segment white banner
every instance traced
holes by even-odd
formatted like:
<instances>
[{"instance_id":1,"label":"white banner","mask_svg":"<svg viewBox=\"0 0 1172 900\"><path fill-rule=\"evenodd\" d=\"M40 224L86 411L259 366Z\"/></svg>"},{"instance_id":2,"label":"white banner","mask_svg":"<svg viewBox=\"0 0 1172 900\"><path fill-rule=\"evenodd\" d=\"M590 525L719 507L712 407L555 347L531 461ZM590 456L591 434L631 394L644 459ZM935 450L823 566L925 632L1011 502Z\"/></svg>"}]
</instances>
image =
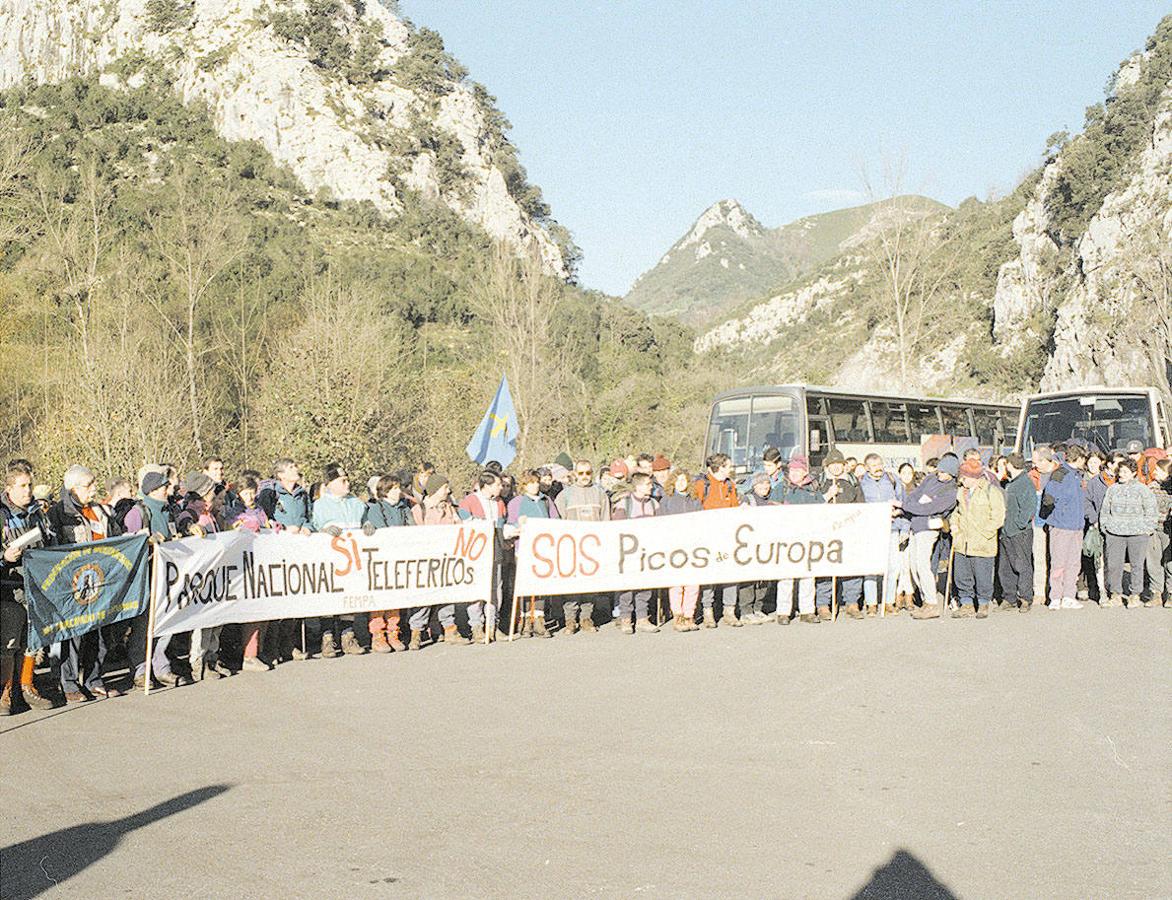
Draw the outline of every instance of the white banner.
<instances>
[{"instance_id":1,"label":"white banner","mask_svg":"<svg viewBox=\"0 0 1172 900\"><path fill-rule=\"evenodd\" d=\"M516 594L534 596L809 577L879 574L886 573L892 505L886 503L863 504L820 504L722 509L661 517L594 523L547 519L527 519L517 543Z\"/></svg>"},{"instance_id":2,"label":"white banner","mask_svg":"<svg viewBox=\"0 0 1172 900\"><path fill-rule=\"evenodd\" d=\"M159 544L155 584L155 634L162 635L225 624L403 608L446 603L462 603L487 600L490 596L494 546L492 524L473 520L460 525L384 528L367 537L361 530L347 531L335 539L326 534L300 535L238 531Z\"/></svg>"}]
</instances>

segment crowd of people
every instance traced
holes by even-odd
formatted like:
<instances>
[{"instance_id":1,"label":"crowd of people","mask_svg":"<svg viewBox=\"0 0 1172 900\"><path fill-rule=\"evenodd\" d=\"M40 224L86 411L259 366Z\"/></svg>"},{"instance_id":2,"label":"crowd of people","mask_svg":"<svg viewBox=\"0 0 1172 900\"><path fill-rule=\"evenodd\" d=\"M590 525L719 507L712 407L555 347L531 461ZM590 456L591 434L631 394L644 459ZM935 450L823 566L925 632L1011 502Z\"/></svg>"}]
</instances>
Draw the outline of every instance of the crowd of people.
<instances>
[{"instance_id":1,"label":"crowd of people","mask_svg":"<svg viewBox=\"0 0 1172 900\"><path fill-rule=\"evenodd\" d=\"M182 478L171 464L146 465L131 479L113 478L101 494L95 472L80 464L66 469L59 495L37 481L33 463L19 458L6 464L0 502L0 714L116 696L147 681L169 686L268 670L291 660L490 643L512 612L515 530L534 517L590 521L669 515L747 505L887 503L892 509L887 572L883 576L812 578L566 596L561 598L520 598L519 635L540 638L594 631L609 619L625 634L658 632L664 603L676 632L777 622L782 625L909 614L916 619L938 618L944 606L956 617L986 618L992 610L1077 609L1090 600L1102 607L1172 606L1172 560L1169 553L1172 470L1167 451L1132 443L1123 451L1105 454L1076 443L1035 447L1029 460L1015 454L984 460L976 448L890 470L877 452L858 460L831 449L815 473L805 458L767 448L756 472L737 484L729 457L714 453L698 474L646 452L599 465L563 454L552 464L513 475L489 461L457 502L451 482L427 462L410 471L373 475L357 493L343 465L327 465L317 483L307 484L293 459L277 459L268 476L246 469L229 483L219 456ZM147 612L29 653L21 556L32 547L81 543L126 534L146 534L154 543L236 529L302 534L450 524L471 518L494 522L497 535L494 602L467 604L458 621L456 604L210 628L155 639L149 649Z\"/></svg>"}]
</instances>

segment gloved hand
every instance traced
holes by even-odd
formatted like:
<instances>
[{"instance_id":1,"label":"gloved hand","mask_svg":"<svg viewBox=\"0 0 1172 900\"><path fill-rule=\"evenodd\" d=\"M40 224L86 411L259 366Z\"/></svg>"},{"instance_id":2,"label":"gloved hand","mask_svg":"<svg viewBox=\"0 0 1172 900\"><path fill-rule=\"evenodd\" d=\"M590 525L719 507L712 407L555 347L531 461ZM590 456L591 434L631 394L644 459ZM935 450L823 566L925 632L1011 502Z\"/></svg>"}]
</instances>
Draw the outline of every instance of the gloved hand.
<instances>
[{"instance_id":1,"label":"gloved hand","mask_svg":"<svg viewBox=\"0 0 1172 900\"><path fill-rule=\"evenodd\" d=\"M157 533L151 533L148 539L148 543L155 545L160 544L164 542L163 536Z\"/></svg>"},{"instance_id":2,"label":"gloved hand","mask_svg":"<svg viewBox=\"0 0 1172 900\"><path fill-rule=\"evenodd\" d=\"M342 531L338 526L330 525L322 529L323 533L327 534L333 537L341 537Z\"/></svg>"},{"instance_id":3,"label":"gloved hand","mask_svg":"<svg viewBox=\"0 0 1172 900\"><path fill-rule=\"evenodd\" d=\"M373 536L376 530L375 525L371 522L368 521L363 524L362 528L364 535L368 537Z\"/></svg>"}]
</instances>

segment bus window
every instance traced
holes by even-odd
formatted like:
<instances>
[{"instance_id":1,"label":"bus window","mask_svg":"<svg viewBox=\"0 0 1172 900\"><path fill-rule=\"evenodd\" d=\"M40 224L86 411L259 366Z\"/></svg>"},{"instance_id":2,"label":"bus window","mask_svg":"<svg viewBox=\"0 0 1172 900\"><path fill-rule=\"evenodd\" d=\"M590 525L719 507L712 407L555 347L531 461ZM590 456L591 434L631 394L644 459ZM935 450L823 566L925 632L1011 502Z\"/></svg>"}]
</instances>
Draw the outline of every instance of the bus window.
<instances>
[{"instance_id":1,"label":"bus window","mask_svg":"<svg viewBox=\"0 0 1172 900\"><path fill-rule=\"evenodd\" d=\"M967 407L941 404L940 409L942 414L945 434L953 438L967 438L972 437Z\"/></svg>"},{"instance_id":2,"label":"bus window","mask_svg":"<svg viewBox=\"0 0 1172 900\"><path fill-rule=\"evenodd\" d=\"M1132 439L1138 440L1145 446L1151 446L1154 434L1152 405L1148 397L1105 394L1042 398L1029 401L1026 412L1022 440L1023 452L1029 452L1039 444L1050 444L1078 438L1103 451L1121 449Z\"/></svg>"},{"instance_id":3,"label":"bus window","mask_svg":"<svg viewBox=\"0 0 1172 900\"><path fill-rule=\"evenodd\" d=\"M901 403L872 400L870 403L873 428L876 442L890 444L907 444L909 440L908 429L907 409L905 404Z\"/></svg>"},{"instance_id":4,"label":"bus window","mask_svg":"<svg viewBox=\"0 0 1172 900\"><path fill-rule=\"evenodd\" d=\"M794 454L797 445L800 422L795 397L787 395L758 395L753 398L746 447L747 463L751 466L758 463L766 447L777 447L787 459Z\"/></svg>"},{"instance_id":5,"label":"bus window","mask_svg":"<svg viewBox=\"0 0 1172 900\"><path fill-rule=\"evenodd\" d=\"M860 399L829 398L827 400L831 422L834 432L835 443L861 443L870 442L870 438L864 401Z\"/></svg>"},{"instance_id":6,"label":"bus window","mask_svg":"<svg viewBox=\"0 0 1172 900\"><path fill-rule=\"evenodd\" d=\"M825 415L824 398L814 394L807 393L806 403L808 416L813 417Z\"/></svg>"},{"instance_id":7,"label":"bus window","mask_svg":"<svg viewBox=\"0 0 1172 900\"><path fill-rule=\"evenodd\" d=\"M746 397L720 401L714 408L709 426L708 453L721 452L727 454L738 467L746 464L746 453L749 425L749 416L752 398Z\"/></svg>"},{"instance_id":8,"label":"bus window","mask_svg":"<svg viewBox=\"0 0 1172 900\"><path fill-rule=\"evenodd\" d=\"M972 412L976 430L976 436L979 444L983 446L993 446L996 442L996 437L1001 430L1000 425L1000 417L997 411L974 407Z\"/></svg>"},{"instance_id":9,"label":"bus window","mask_svg":"<svg viewBox=\"0 0 1172 900\"><path fill-rule=\"evenodd\" d=\"M941 433L941 424L939 419L937 407L933 404L911 404L908 411L910 432L913 443L920 443L925 436Z\"/></svg>"}]
</instances>

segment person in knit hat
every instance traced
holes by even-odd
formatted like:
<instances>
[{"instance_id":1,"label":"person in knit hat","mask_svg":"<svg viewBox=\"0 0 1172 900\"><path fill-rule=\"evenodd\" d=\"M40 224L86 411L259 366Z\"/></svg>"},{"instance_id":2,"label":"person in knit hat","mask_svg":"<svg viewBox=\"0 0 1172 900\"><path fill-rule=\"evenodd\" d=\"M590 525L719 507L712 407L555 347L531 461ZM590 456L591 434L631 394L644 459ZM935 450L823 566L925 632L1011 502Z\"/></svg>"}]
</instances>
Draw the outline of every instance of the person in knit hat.
<instances>
[{"instance_id":1,"label":"person in knit hat","mask_svg":"<svg viewBox=\"0 0 1172 900\"><path fill-rule=\"evenodd\" d=\"M432 525L457 524L459 520L456 510L450 499L451 491L449 479L433 471L424 482L424 493L420 503L413 507L412 512L416 525ZM429 628L433 607L442 628L442 639L446 646L467 646L471 642L459 633L455 617L455 604L444 604L437 607L425 606L416 608L411 614L409 621L411 633L409 650L421 649L425 629Z\"/></svg>"},{"instance_id":2,"label":"person in knit hat","mask_svg":"<svg viewBox=\"0 0 1172 900\"><path fill-rule=\"evenodd\" d=\"M800 505L825 503L825 499L819 491L817 483L811 476L806 458L800 455L791 458L785 470L783 481L779 485L775 484L769 496L777 503L783 505ZM792 616L795 587L798 595L798 610L800 622L817 625L819 620L815 612L815 578L809 577L796 579L790 578L778 580L776 615L778 624L789 625Z\"/></svg>"},{"instance_id":3,"label":"person in knit hat","mask_svg":"<svg viewBox=\"0 0 1172 900\"><path fill-rule=\"evenodd\" d=\"M658 501L662 501L664 494L664 489L671 476L672 465L669 459L661 454L654 457L651 467L651 471L654 482L651 496Z\"/></svg>"},{"instance_id":4,"label":"person in knit hat","mask_svg":"<svg viewBox=\"0 0 1172 900\"><path fill-rule=\"evenodd\" d=\"M961 488L957 494L957 505L950 518L950 528L953 539L953 575L959 603L953 614L953 618L987 618L993 594L994 566L998 543L998 533L1005 520L1006 505L1003 491L991 484L979 459L967 459L958 469Z\"/></svg>"},{"instance_id":5,"label":"person in knit hat","mask_svg":"<svg viewBox=\"0 0 1172 900\"><path fill-rule=\"evenodd\" d=\"M938 618L940 613L937 589L936 568L932 563L934 547L945 517L951 514L956 505L957 488L955 478L959 471L959 459L949 452L939 460L934 474L926 476L919 486L908 494L904 507L910 523L913 580L920 594L922 605L911 612L914 619Z\"/></svg>"}]
</instances>

